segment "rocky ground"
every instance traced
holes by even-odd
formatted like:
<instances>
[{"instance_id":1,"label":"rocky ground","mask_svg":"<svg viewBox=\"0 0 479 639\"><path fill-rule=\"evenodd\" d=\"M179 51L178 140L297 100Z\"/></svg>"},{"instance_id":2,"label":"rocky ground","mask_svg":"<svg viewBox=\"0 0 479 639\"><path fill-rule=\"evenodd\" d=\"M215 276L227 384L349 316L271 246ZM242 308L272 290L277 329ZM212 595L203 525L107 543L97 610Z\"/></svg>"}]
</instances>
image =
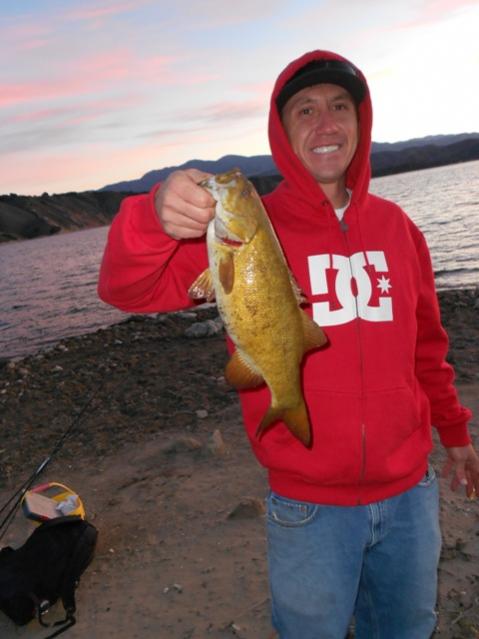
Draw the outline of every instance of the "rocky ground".
<instances>
[{"instance_id":1,"label":"rocky ground","mask_svg":"<svg viewBox=\"0 0 479 639\"><path fill-rule=\"evenodd\" d=\"M64 340L52 349L24 359L2 360L0 366L0 505L13 493L50 453L61 436L72 426L71 434L37 481L62 481L81 493L89 518L100 531L98 550L78 589L78 624L68 632L71 638L222 639L235 636L246 639L267 639L270 633L264 535L263 500L267 490L264 471L255 462L243 432L236 394L226 386L222 373L227 356L222 333L214 307L187 313L134 318L94 334ZM479 504L450 491L446 481L441 479L441 502L444 543L440 569L439 627L436 636L441 639L479 639ZM454 291L440 295L443 320L451 339L450 359L456 367L458 387L463 401L479 414L479 291ZM0 614L0 637L42 637L46 634L36 621L21 629ZM20 545L31 531L32 524L19 513L0 544ZM439 470L443 457L439 448L433 455L433 464ZM55 618L61 611L56 606L49 615Z\"/></svg>"}]
</instances>

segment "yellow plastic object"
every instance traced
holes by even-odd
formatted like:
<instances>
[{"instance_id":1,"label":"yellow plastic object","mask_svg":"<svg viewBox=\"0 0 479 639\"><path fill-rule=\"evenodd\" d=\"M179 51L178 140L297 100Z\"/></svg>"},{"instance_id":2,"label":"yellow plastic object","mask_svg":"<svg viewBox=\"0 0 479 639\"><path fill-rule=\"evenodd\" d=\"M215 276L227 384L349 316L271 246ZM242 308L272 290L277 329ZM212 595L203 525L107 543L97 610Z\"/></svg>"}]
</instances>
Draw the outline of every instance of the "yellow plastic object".
<instances>
[{"instance_id":1,"label":"yellow plastic object","mask_svg":"<svg viewBox=\"0 0 479 639\"><path fill-rule=\"evenodd\" d=\"M22 500L22 508L26 517L34 521L41 522L57 517L65 515L75 515L85 519L85 511L84 506L80 498L76 493L66 486L57 482L49 482L37 486L26 492Z\"/></svg>"}]
</instances>

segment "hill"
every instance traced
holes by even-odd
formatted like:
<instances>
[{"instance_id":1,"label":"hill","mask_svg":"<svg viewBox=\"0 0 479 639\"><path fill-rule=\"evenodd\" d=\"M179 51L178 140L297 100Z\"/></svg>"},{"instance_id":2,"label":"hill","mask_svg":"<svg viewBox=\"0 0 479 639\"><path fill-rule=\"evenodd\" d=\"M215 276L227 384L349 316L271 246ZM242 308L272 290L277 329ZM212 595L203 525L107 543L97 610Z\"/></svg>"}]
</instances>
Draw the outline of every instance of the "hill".
<instances>
[{"instance_id":1,"label":"hill","mask_svg":"<svg viewBox=\"0 0 479 639\"><path fill-rule=\"evenodd\" d=\"M430 136L394 143L372 143L371 161L373 177L395 173L434 167L447 164L479 159L479 133L462 133L464 134ZM227 155L215 161L208 161L195 159L178 166L172 166L150 171L138 179L111 184L104 187L100 191L121 191L144 192L150 190L153 185L165 179L173 170L193 168L213 173L219 173L237 166L248 176L279 176L278 171L270 155L265 155L249 157L233 155Z\"/></svg>"},{"instance_id":2,"label":"hill","mask_svg":"<svg viewBox=\"0 0 479 639\"><path fill-rule=\"evenodd\" d=\"M105 225L109 224L117 211L125 193L113 192L88 191L79 193L73 192L50 195L46 193L40 196L22 196L14 194L0 196L0 242L18 239L29 239L41 236L51 235L61 231L72 231Z\"/></svg>"},{"instance_id":3,"label":"hill","mask_svg":"<svg viewBox=\"0 0 479 639\"><path fill-rule=\"evenodd\" d=\"M179 166L171 166L156 170L149 171L140 178L133 180L129 180L111 184L101 188L100 191L116 191L145 192L150 190L152 186L166 179L171 172L179 169L183 170L193 168L211 173L220 173L228 170L234 167L239 167L246 176L278 175L278 171L270 155L251 156L227 155L219 159L214 161L195 159L189 161Z\"/></svg>"},{"instance_id":4,"label":"hill","mask_svg":"<svg viewBox=\"0 0 479 639\"><path fill-rule=\"evenodd\" d=\"M444 145L430 144L389 151L385 150L376 152L371 154L372 176L376 177L426 168L430 168L479 159L479 137L462 140L451 144Z\"/></svg>"}]
</instances>

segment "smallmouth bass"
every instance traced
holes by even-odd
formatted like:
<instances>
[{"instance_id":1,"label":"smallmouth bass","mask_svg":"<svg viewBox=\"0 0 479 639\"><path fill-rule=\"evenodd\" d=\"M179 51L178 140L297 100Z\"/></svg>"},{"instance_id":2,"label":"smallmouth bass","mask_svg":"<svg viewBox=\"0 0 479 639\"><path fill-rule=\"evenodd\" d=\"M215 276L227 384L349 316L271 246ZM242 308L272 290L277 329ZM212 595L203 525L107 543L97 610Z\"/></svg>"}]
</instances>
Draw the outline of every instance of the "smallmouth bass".
<instances>
[{"instance_id":1,"label":"smallmouth bass","mask_svg":"<svg viewBox=\"0 0 479 639\"><path fill-rule=\"evenodd\" d=\"M271 404L259 425L256 433L259 438L278 420L282 420L294 436L309 448L312 442L310 423L302 392L300 367L304 354L311 349L323 346L328 341L321 328L300 307L303 299L287 265L280 245L261 200L254 187L237 168L204 180L200 185L207 189L217 202L215 216L208 226L207 241L209 268L200 275L190 287L189 294L194 299L216 299L218 309L227 331L235 346L235 350L225 369L225 379L237 389L253 388L266 382L271 394Z\"/></svg>"}]
</instances>

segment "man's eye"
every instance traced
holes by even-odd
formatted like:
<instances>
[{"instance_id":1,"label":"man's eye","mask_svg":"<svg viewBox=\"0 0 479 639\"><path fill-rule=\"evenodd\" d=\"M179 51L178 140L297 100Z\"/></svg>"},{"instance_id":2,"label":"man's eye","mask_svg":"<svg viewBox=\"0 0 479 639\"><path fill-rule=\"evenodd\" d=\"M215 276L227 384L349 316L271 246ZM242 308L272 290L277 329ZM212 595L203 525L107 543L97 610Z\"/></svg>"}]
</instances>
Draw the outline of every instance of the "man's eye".
<instances>
[{"instance_id":1,"label":"man's eye","mask_svg":"<svg viewBox=\"0 0 479 639\"><path fill-rule=\"evenodd\" d=\"M303 115L310 115L312 112L312 108L310 107L303 107L302 109L301 107L300 114Z\"/></svg>"}]
</instances>

